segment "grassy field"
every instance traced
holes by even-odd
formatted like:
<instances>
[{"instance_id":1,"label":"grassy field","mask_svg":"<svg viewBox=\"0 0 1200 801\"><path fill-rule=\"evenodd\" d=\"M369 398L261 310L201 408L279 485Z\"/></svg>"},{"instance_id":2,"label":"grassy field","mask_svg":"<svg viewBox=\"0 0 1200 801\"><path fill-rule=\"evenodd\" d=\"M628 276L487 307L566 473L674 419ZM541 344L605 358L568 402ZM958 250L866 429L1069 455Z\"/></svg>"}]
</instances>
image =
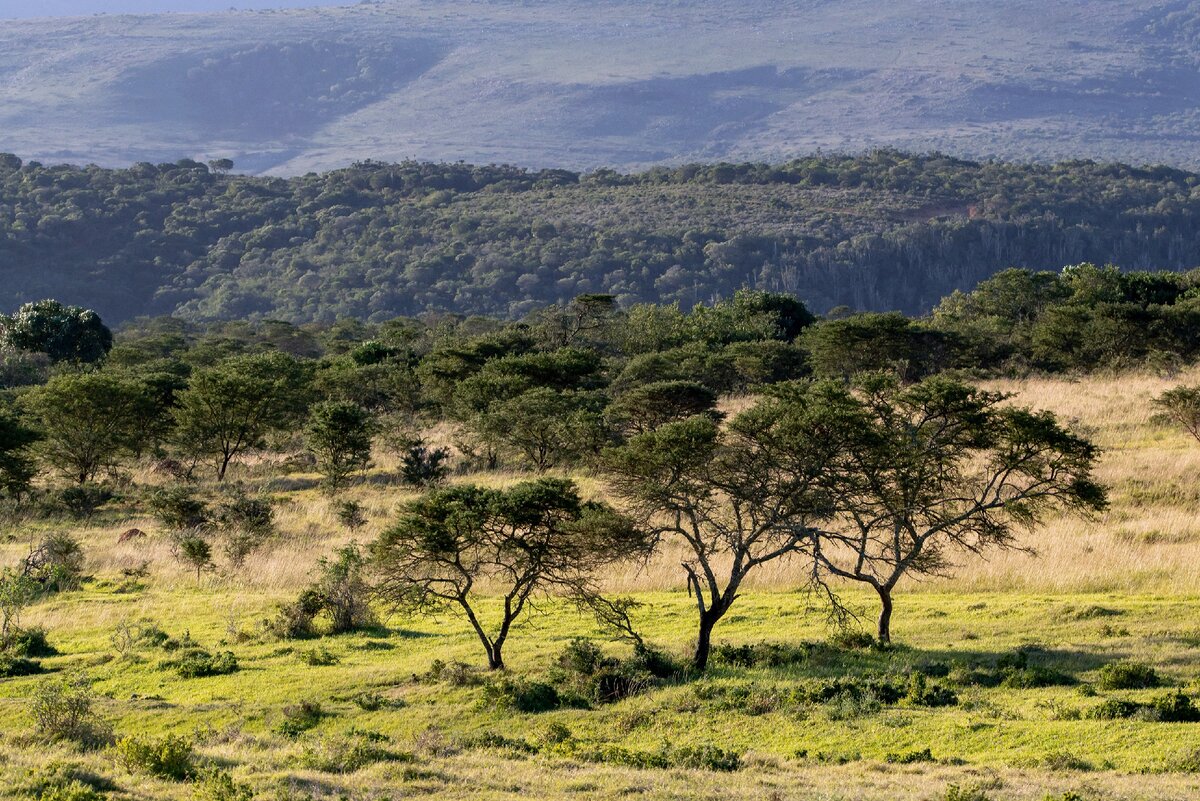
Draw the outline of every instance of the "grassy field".
<instances>
[{"instance_id":1,"label":"grassy field","mask_svg":"<svg viewBox=\"0 0 1200 801\"><path fill-rule=\"evenodd\" d=\"M1178 381L1200 379L1195 372L1173 379L1138 376L996 382L1020 401L1073 418L1106 449L1099 473L1110 488L1113 506L1100 520L1056 519L1025 542L1040 553L1009 553L962 565L954 576L901 587L893 631L900 645L888 652L835 644L822 611L796 590L795 566L781 565L761 574L716 631L718 642L733 645L776 643L790 646L775 666L719 662L703 680L664 683L620 702L531 713L496 704L495 682L478 671L453 668L430 676L435 661L482 665L482 649L457 618L388 618L378 631L295 642L264 637L260 623L307 584L317 559L350 538L304 473L272 478L268 464L243 470L236 478L279 496L280 543L240 571L195 577L175 561L151 522L112 507L76 533L87 547L91 582L30 609L21 623L45 627L59 655L42 660L50 675L0 680L0 798L37 798L49 764L57 761L98 778L113 799L193 799L199 785L130 774L111 752L42 744L32 736L28 697L39 684L80 669L95 681L98 710L117 736L183 735L194 741L198 761L220 766L263 799L508 798L919 799L1188 799L1200 796L1200 724L1092 718L1093 710L1114 698L1146 704L1172 690L1200 693L1200 482L1200 444L1149 422L1149 398ZM648 639L672 653L686 651L695 615L671 552L645 568L614 571L607 583L645 603L637 618ZM569 606L549 601L515 633L506 656L513 680L549 681L562 649L576 636L589 636L620 658L629 654ZM241 669L229 675L186 679L160 665L171 654L147 643L118 654L113 634L151 621L176 640L185 636L212 652L232 650ZM919 673L933 685L952 685L957 704L931 707L907 697L895 703L856 702L843 692L831 701L813 701L810 690L832 681L911 683ZM390 465L383 459L371 481L352 490L372 520L356 537L370 540L408 493L382 479ZM963 677L996 672L1016 654L1069 682L1054 686L992 686ZM1153 667L1163 681L1157 689L1111 690L1102 685L1104 665L1133 660ZM323 713L312 728L293 737L280 732L301 702L319 703ZM23 555L34 532L16 526L0 552L6 565ZM133 525L151 533L139 543L118 545L117 535ZM847 591L868 624L872 599ZM128 580L120 572L146 562L148 576ZM738 756L738 771L713 769L729 754ZM481 480L507 483L520 477L497 473ZM585 476L584 490L599 494L603 487Z\"/></svg>"}]
</instances>

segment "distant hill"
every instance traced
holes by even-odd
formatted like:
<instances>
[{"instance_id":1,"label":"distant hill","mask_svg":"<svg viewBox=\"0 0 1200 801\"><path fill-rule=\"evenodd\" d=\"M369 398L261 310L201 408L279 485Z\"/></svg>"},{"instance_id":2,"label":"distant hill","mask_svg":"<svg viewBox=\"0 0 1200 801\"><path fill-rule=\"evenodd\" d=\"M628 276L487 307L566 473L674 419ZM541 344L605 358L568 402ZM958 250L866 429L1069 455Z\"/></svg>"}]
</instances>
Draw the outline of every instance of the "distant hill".
<instances>
[{"instance_id":1,"label":"distant hill","mask_svg":"<svg viewBox=\"0 0 1200 801\"><path fill-rule=\"evenodd\" d=\"M1183 269L1200 265L1200 174L1165 167L1145 168L1081 161L1048 166L969 161L880 150L861 157L813 157L780 164L701 164L624 174L605 169L588 173L416 162L366 162L341 170L289 178L224 175L192 160L115 169L43 165L0 154L0 311L46 296L95 308L111 323L146 314L174 314L196 319L273 318L299 322L351 316L377 320L435 310L520 316L538 306L594 292L614 293L623 304L660 300L689 306L728 296L743 287L795 293L820 313L837 306L924 312L953 290L967 288L1011 265L1052 269L1086 260L1137 268Z\"/></svg>"},{"instance_id":2,"label":"distant hill","mask_svg":"<svg viewBox=\"0 0 1200 801\"><path fill-rule=\"evenodd\" d=\"M880 145L985 158L1056 159L1079 157L1200 167L1200 2L979 0L937 4L921 0L540 0L378 0L339 8L11 20L0 26L0 148L29 158L117 165L143 161L230 157L241 171L292 174L343 166L359 159L490 162L580 169L721 160L783 160L818 149L853 152ZM96 8L86 0L37 1L48 12ZM196 8L241 4L196 0ZM127 0L126 8L153 8L143 0Z\"/></svg>"}]
</instances>

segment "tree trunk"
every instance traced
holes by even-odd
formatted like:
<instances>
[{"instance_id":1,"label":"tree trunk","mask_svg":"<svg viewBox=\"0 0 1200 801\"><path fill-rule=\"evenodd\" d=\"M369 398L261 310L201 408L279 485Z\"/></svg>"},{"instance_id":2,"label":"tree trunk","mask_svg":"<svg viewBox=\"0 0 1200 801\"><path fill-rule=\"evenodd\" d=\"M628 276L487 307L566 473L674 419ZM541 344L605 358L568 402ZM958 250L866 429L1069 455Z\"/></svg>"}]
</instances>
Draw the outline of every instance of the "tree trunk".
<instances>
[{"instance_id":1,"label":"tree trunk","mask_svg":"<svg viewBox=\"0 0 1200 801\"><path fill-rule=\"evenodd\" d=\"M222 461L218 469L217 478L218 482L223 482L229 464L232 456L226 455L222 457Z\"/></svg>"},{"instance_id":2,"label":"tree trunk","mask_svg":"<svg viewBox=\"0 0 1200 801\"><path fill-rule=\"evenodd\" d=\"M893 604L891 594L891 588L886 586L876 586L875 588L881 600L881 609L878 622L878 628L877 637L880 642L887 644L891 642L890 629L890 623L893 610Z\"/></svg>"},{"instance_id":3,"label":"tree trunk","mask_svg":"<svg viewBox=\"0 0 1200 801\"><path fill-rule=\"evenodd\" d=\"M489 670L497 671L505 669L502 653L502 643L494 643L488 652Z\"/></svg>"},{"instance_id":4,"label":"tree trunk","mask_svg":"<svg viewBox=\"0 0 1200 801\"><path fill-rule=\"evenodd\" d=\"M711 651L711 635L719 616L714 614L710 611L701 614L696 645L693 660L693 667L698 672L705 672Z\"/></svg>"}]
</instances>

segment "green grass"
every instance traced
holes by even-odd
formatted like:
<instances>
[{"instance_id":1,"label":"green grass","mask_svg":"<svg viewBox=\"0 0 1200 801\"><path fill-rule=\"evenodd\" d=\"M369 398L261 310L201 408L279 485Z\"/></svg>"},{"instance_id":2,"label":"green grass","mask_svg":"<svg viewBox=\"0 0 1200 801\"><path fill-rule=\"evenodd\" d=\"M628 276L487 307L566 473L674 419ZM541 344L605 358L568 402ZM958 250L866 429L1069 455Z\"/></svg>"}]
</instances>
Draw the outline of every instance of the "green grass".
<instances>
[{"instance_id":1,"label":"green grass","mask_svg":"<svg viewBox=\"0 0 1200 801\"><path fill-rule=\"evenodd\" d=\"M922 594L902 597L895 626L900 647L890 651L818 649L801 663L778 668L713 667L704 680L672 683L615 704L527 715L486 707L482 687L416 680L436 659L482 665L482 650L458 618L390 619L386 630L300 642L274 642L255 633L277 598L232 599L229 585L164 591L151 585L144 593L118 594L92 587L43 603L26 622L48 621L59 655L42 660L51 671L85 670L95 680L100 712L118 736L184 735L196 740L198 758L220 764L270 798L291 782L303 793L375 798L422 793L448 798L506 798L530 791L602 798L622 796L631 781L643 797L674 797L670 788L687 777L699 787L716 780L708 771L644 769L580 762L579 753L616 746L640 754L671 748L713 746L743 755L743 770L725 776L741 797L770 797L768 783L790 777L789 798L891 798L878 779L908 777L915 797L939 796L950 782L992 777L991 798L1026 798L1043 788L1127 784L1134 799L1150 788L1164 799L1200 782L1200 777L1168 773L1200 748L1200 724L1088 720L1085 712L1108 696L1147 701L1161 689L1083 695L1076 686L1030 689L959 687L960 704L935 709L897 705L849 719L829 705L793 704L757 715L722 703L712 686L758 693L783 691L821 678L900 673L934 662L989 665L1018 648L1028 649L1031 661L1092 682L1104 663L1133 659L1154 666L1170 686L1195 694L1200 667L1196 598L1179 596ZM0 680L0 798L18 798L28 768L52 758L75 760L118 785L112 798L191 798L191 786L125 774L105 752L75 753L68 746L31 747L27 696L46 676ZM829 633L819 613L806 613L803 595L762 591L742 597L718 630L719 643L822 641ZM189 679L157 666L168 655L158 648L142 647L129 659L117 659L110 638L119 620L151 618L175 638L186 632L207 651L233 650L241 668L231 675ZM511 674L543 680L561 649L579 633L605 640L591 622L564 605L549 602L514 635L507 656ZM386 735L385 749L403 761L380 762L348 775L313 770L305 750L358 730ZM648 639L682 655L690 639L694 608L684 593L645 594L641 620ZM565 727L577 751L545 749L539 754L481 748L487 734L538 745L554 723ZM278 732L288 706L317 701L323 713L315 727L292 738ZM936 762L885 766L884 760L928 748ZM335 665L308 665L300 655L324 647L340 659ZM369 712L353 700L363 693L379 695L385 702ZM233 599L243 611L232 626L227 610ZM624 656L625 646L606 642L606 650ZM1062 772L1063 762L1093 769Z\"/></svg>"}]
</instances>

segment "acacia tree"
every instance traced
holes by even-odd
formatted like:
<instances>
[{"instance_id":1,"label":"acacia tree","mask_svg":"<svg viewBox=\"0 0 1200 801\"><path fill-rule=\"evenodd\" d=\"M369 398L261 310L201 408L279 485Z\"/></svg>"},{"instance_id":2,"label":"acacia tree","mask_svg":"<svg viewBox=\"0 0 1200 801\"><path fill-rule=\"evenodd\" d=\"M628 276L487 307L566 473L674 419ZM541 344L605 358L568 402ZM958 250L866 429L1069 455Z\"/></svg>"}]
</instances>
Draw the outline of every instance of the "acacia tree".
<instances>
[{"instance_id":1,"label":"acacia tree","mask_svg":"<svg viewBox=\"0 0 1200 801\"><path fill-rule=\"evenodd\" d=\"M314 408L305 431L308 449L316 458L318 470L324 475L324 484L330 494L335 494L342 489L354 474L367 468L370 462L372 438L374 424L370 414L356 404L336 401L330 401L318 405Z\"/></svg>"},{"instance_id":2,"label":"acacia tree","mask_svg":"<svg viewBox=\"0 0 1200 801\"><path fill-rule=\"evenodd\" d=\"M814 535L812 552L819 567L830 575L867 584L877 592L881 605L877 634L879 641L890 642L894 590L903 576L941 575L952 569L954 552L977 555L990 548L1014 548L1019 530L1035 527L1052 511L1094 512L1105 507L1105 492L1091 475L1098 451L1090 442L1064 429L1050 412L1035 412L1005 404L1006 395L984 391L945 377L935 377L903 389L895 378L877 374L862 378L855 389L828 383L822 390L830 428L839 429L843 450L830 477L838 513L836 524Z\"/></svg>"},{"instance_id":3,"label":"acacia tree","mask_svg":"<svg viewBox=\"0 0 1200 801\"><path fill-rule=\"evenodd\" d=\"M582 500L573 481L545 478L501 490L468 485L439 489L405 506L398 521L372 545L371 552L378 577L377 592L399 608L423 613L455 607L465 616L485 649L490 670L504 668L503 650L513 625L537 595L562 594L585 600L597 594L593 576L603 566L644 553L651 540L607 505Z\"/></svg>"},{"instance_id":4,"label":"acacia tree","mask_svg":"<svg viewBox=\"0 0 1200 801\"><path fill-rule=\"evenodd\" d=\"M48 463L79 483L90 481L103 469L116 465L125 457L142 449L152 429L151 423L157 414L156 404L144 384L126 377L105 372L89 373L66 373L54 377L43 386L31 390L22 400L26 408L37 421L42 435L37 448Z\"/></svg>"},{"instance_id":5,"label":"acacia tree","mask_svg":"<svg viewBox=\"0 0 1200 801\"><path fill-rule=\"evenodd\" d=\"M709 416L694 416L637 436L604 454L603 466L612 488L638 522L659 535L675 538L687 546L688 556L682 563L689 591L697 604L698 624L693 666L702 672L707 666L714 627L731 608L745 579L762 564L807 550L816 537L817 528L833 514L824 474L838 451L838 429L826 429L824 417L814 405L821 399L799 390L788 399L768 398L734 418L724 430Z\"/></svg>"},{"instance_id":6,"label":"acacia tree","mask_svg":"<svg viewBox=\"0 0 1200 801\"><path fill-rule=\"evenodd\" d=\"M1179 386L1165 392L1153 400L1153 404L1160 410L1156 416L1156 420L1181 428L1193 437L1200 441L1200 386Z\"/></svg>"},{"instance_id":7,"label":"acacia tree","mask_svg":"<svg viewBox=\"0 0 1200 801\"><path fill-rule=\"evenodd\" d=\"M0 491L18 499L29 490L32 480L38 474L29 448L40 439L39 433L23 424L15 415L7 411L0 411Z\"/></svg>"},{"instance_id":8,"label":"acacia tree","mask_svg":"<svg viewBox=\"0 0 1200 801\"><path fill-rule=\"evenodd\" d=\"M269 431L286 429L302 421L308 402L311 371L307 365L279 351L231 358L194 374L186 390L179 394L174 412L176 424L176 439L183 452L198 460L207 459L215 463L217 479L222 482L232 460L251 448L260 447Z\"/></svg>"},{"instance_id":9,"label":"acacia tree","mask_svg":"<svg viewBox=\"0 0 1200 801\"><path fill-rule=\"evenodd\" d=\"M608 423L624 433L639 434L652 430L665 423L686 418L694 415L712 412L717 400L716 393L698 382L673 380L654 382L634 388L619 395L606 409L604 415Z\"/></svg>"}]
</instances>

